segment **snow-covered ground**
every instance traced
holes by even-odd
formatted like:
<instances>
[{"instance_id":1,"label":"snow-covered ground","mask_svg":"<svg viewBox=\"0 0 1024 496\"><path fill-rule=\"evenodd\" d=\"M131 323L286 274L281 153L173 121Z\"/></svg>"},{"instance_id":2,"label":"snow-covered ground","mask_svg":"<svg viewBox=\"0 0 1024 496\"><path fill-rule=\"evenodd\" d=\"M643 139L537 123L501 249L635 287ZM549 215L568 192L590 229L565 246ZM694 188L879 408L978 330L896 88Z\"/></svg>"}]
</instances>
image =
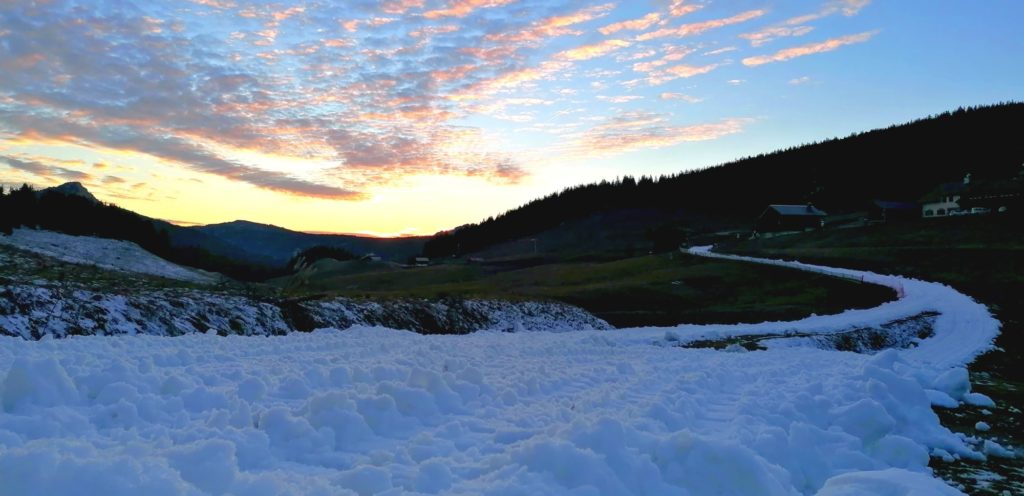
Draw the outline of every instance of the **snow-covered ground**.
<instances>
[{"instance_id":1,"label":"snow-covered ground","mask_svg":"<svg viewBox=\"0 0 1024 496\"><path fill-rule=\"evenodd\" d=\"M515 333L481 332L463 336L431 336L365 326L268 337L194 335L172 338L151 336L77 337L36 341L0 337L0 494L591 494L938 495L959 493L930 475L929 456L979 458L1013 454L998 443L955 434L941 425L931 406L992 401L971 391L965 364L989 347L999 327L983 307L945 286L845 270L845 274L902 287L903 299L878 308L792 322L734 326L687 326L609 331ZM935 335L913 348L869 355L796 347L734 353L674 346L694 338L805 329L823 332L914 315L923 311L937 311Z\"/></svg>"},{"instance_id":2,"label":"snow-covered ground","mask_svg":"<svg viewBox=\"0 0 1024 496\"><path fill-rule=\"evenodd\" d=\"M133 242L85 236L73 236L50 231L18 228L9 236L0 235L0 243L49 256L70 263L90 265L112 270L150 275L197 283L213 283L219 279L219 275L195 269L184 267L165 260L143 249Z\"/></svg>"}]
</instances>

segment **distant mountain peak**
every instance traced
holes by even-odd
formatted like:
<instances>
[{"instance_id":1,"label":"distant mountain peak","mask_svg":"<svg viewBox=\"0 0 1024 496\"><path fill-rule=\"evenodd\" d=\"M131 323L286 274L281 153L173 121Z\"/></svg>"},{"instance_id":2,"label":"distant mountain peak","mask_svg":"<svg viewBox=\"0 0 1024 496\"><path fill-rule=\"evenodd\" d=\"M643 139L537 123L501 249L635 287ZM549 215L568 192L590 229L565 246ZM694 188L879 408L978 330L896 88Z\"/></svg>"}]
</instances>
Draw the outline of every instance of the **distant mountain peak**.
<instances>
[{"instance_id":1,"label":"distant mountain peak","mask_svg":"<svg viewBox=\"0 0 1024 496\"><path fill-rule=\"evenodd\" d=\"M100 203L100 201L93 195L88 190L82 183L75 181L77 182L69 182L53 187L44 189L39 193L54 192L69 196L78 196L95 203Z\"/></svg>"}]
</instances>

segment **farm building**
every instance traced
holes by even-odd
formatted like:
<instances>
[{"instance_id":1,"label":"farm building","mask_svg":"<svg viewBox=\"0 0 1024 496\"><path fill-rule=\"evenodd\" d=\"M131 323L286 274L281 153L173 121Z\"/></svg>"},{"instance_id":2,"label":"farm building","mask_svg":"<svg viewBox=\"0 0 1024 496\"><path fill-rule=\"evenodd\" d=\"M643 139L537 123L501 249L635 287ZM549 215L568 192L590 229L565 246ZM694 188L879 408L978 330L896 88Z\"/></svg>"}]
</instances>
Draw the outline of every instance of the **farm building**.
<instances>
[{"instance_id":1,"label":"farm building","mask_svg":"<svg viewBox=\"0 0 1024 496\"><path fill-rule=\"evenodd\" d=\"M810 204L804 205L769 205L756 221L754 229L756 233L771 233L801 231L821 228L824 224L826 213Z\"/></svg>"}]
</instances>

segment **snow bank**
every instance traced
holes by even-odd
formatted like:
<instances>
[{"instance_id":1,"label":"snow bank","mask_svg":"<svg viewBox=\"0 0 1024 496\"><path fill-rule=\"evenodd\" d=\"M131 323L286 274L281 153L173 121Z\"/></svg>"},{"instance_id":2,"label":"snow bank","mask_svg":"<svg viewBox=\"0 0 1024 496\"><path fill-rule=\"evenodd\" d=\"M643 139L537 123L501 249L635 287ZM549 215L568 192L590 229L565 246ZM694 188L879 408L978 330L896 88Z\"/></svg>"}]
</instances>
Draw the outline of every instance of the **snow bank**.
<instances>
[{"instance_id":1,"label":"snow bank","mask_svg":"<svg viewBox=\"0 0 1024 496\"><path fill-rule=\"evenodd\" d=\"M302 314L300 320L308 330L327 327L343 329L356 325L380 326L414 331L427 334L463 334L480 331L520 332L525 331L561 332L583 330L608 330L614 328L606 322L577 307L557 302L510 301L452 298L437 300L412 299L362 300L347 298L331 298L299 302L291 307L292 312Z\"/></svg>"},{"instance_id":2,"label":"snow bank","mask_svg":"<svg viewBox=\"0 0 1024 496\"><path fill-rule=\"evenodd\" d=\"M136 290L123 294L58 285L41 286L29 284L13 284L0 287L0 335L11 335L29 339L48 337L62 338L71 335L97 335L142 334L173 336L198 332L256 335L283 334L292 331L277 305L245 297L181 288Z\"/></svg>"},{"instance_id":3,"label":"snow bank","mask_svg":"<svg viewBox=\"0 0 1024 496\"><path fill-rule=\"evenodd\" d=\"M972 393L964 364L990 346L998 325L980 305L944 286L886 276L877 278L903 290L902 299L876 308L785 323L600 331L516 333L485 332L459 336L429 336L368 326L266 337L191 335L174 338L152 336L76 337L35 341L0 336L0 494L398 494L402 493L493 494L705 494L740 495L958 494L931 474L928 456L976 459L1013 455L1012 447L948 431L931 408L936 401L985 403L986 397ZM691 338L740 334L783 334L791 328L828 332L924 313L937 311L935 336L920 341L917 347L868 355L797 346L742 354L674 346ZM847 270L848 277L876 276Z\"/></svg>"},{"instance_id":4,"label":"snow bank","mask_svg":"<svg viewBox=\"0 0 1024 496\"><path fill-rule=\"evenodd\" d=\"M611 329L610 325L577 307L555 302L522 302L450 299L439 301L408 299L377 301L338 298L311 300L299 302L270 299L261 300L249 297L188 288L136 289L122 293L94 290L74 285L50 283L44 286L33 284L11 284L0 287L0 334L20 336L26 339L39 339L45 336L143 334L169 336L211 331L221 335L276 335L328 327L343 329L358 325L375 325L413 330L417 332L462 334L479 331L566 331Z\"/></svg>"},{"instance_id":5,"label":"snow bank","mask_svg":"<svg viewBox=\"0 0 1024 496\"><path fill-rule=\"evenodd\" d=\"M178 265L163 259L143 249L133 242L85 236L73 236L50 231L18 228L9 236L0 236L0 243L52 257L69 263L88 265L125 272L137 273L196 283L213 283L219 281L220 275Z\"/></svg>"}]
</instances>

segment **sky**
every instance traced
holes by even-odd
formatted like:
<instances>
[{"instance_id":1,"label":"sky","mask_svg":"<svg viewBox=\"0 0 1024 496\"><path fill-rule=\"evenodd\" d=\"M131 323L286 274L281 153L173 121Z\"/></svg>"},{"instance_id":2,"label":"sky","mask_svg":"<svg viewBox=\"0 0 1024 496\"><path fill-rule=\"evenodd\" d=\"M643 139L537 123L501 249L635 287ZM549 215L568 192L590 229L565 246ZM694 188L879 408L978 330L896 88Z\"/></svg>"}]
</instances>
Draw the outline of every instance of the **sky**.
<instances>
[{"instance_id":1,"label":"sky","mask_svg":"<svg viewBox=\"0 0 1024 496\"><path fill-rule=\"evenodd\" d=\"M961 1L945 0L624 0L604 2L507 0L429 0L254 2L235 0L121 1L0 0L0 183L45 186L79 180L100 199L147 215L183 224L252 220L305 231L356 233L384 236L429 234L488 217L572 185L627 176L672 174L794 145L902 122L963 106L1024 99L1023 3L1018 0Z\"/></svg>"}]
</instances>

